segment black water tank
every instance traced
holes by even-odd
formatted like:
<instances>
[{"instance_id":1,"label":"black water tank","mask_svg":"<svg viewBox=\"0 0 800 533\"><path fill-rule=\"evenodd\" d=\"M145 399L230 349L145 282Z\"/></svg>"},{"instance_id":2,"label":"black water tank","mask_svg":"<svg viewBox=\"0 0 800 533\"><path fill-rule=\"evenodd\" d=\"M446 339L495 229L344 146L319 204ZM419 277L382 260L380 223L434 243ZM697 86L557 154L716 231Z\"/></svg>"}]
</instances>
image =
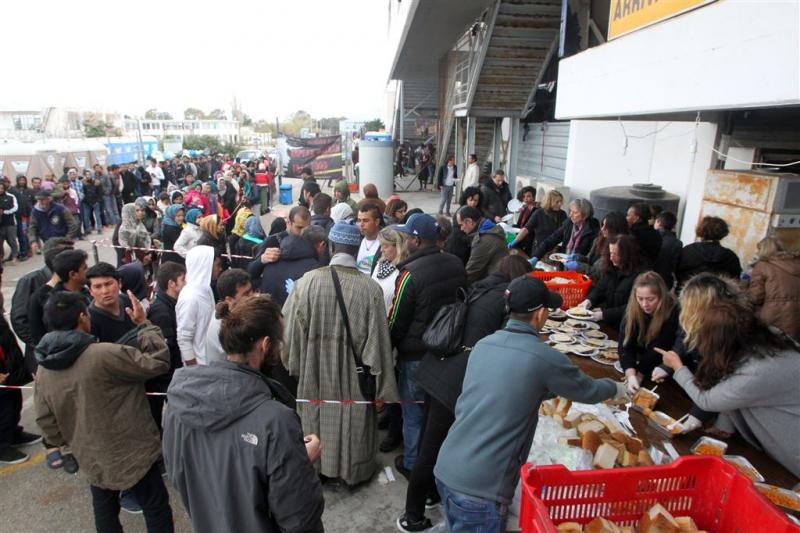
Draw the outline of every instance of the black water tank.
<instances>
[{"instance_id":1,"label":"black water tank","mask_svg":"<svg viewBox=\"0 0 800 533\"><path fill-rule=\"evenodd\" d=\"M662 207L664 211L670 211L677 215L680 198L676 195L664 191L661 186L650 184L635 184L631 186L620 186L603 188L592 191L589 199L594 207L595 216L600 222L608 212L615 211L626 213L628 208L634 203L641 202Z\"/></svg>"}]
</instances>

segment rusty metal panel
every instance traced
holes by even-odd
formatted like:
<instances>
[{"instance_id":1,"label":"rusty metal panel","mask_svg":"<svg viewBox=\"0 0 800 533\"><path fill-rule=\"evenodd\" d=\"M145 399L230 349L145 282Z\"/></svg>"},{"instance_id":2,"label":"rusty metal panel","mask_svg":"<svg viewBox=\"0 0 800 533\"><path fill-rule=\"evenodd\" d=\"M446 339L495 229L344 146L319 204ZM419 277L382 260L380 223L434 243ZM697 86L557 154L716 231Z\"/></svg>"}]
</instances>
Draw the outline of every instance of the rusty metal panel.
<instances>
[{"instance_id":1,"label":"rusty metal panel","mask_svg":"<svg viewBox=\"0 0 800 533\"><path fill-rule=\"evenodd\" d=\"M771 215L767 212L739 207L734 205L704 201L701 216L713 216L720 217L728 223L730 232L728 236L721 241L722 245L731 249L738 255L743 265L756 253L757 243L769 233Z\"/></svg>"},{"instance_id":2,"label":"rusty metal panel","mask_svg":"<svg viewBox=\"0 0 800 533\"><path fill-rule=\"evenodd\" d=\"M772 202L778 180L778 176L752 172L712 170L707 174L704 196L704 200L768 212L772 211Z\"/></svg>"}]
</instances>

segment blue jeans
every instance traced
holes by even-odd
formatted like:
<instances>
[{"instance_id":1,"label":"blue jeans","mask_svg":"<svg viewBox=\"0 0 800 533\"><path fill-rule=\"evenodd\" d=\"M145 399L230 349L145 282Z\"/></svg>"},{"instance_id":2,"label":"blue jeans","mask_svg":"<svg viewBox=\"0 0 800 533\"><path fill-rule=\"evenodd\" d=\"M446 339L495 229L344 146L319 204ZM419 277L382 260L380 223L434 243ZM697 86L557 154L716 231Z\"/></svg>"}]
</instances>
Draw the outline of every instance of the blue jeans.
<instances>
[{"instance_id":1,"label":"blue jeans","mask_svg":"<svg viewBox=\"0 0 800 533\"><path fill-rule=\"evenodd\" d=\"M451 489L437 479L436 484L443 506L449 533L502 533L506 531L506 524L508 512L508 506L500 503L481 498L470 496Z\"/></svg>"},{"instance_id":2,"label":"blue jeans","mask_svg":"<svg viewBox=\"0 0 800 533\"><path fill-rule=\"evenodd\" d=\"M17 236L19 244L19 258L27 257L29 250L29 244L27 235L28 227L29 223L28 218L19 218L17 222Z\"/></svg>"},{"instance_id":3,"label":"blue jeans","mask_svg":"<svg viewBox=\"0 0 800 533\"><path fill-rule=\"evenodd\" d=\"M116 199L113 195L108 195L103 197L103 204L105 216L106 225L116 226L118 219L118 212Z\"/></svg>"},{"instance_id":4,"label":"blue jeans","mask_svg":"<svg viewBox=\"0 0 800 533\"><path fill-rule=\"evenodd\" d=\"M100 203L90 204L84 202L81 205L81 210L83 218L84 232L85 234L89 234L92 228L92 216L93 212L97 231L100 231L102 223Z\"/></svg>"},{"instance_id":5,"label":"blue jeans","mask_svg":"<svg viewBox=\"0 0 800 533\"><path fill-rule=\"evenodd\" d=\"M416 401L423 401L425 396L424 392L413 378L421 361L400 361L399 363L399 384L400 394L403 401L402 408L403 419L404 465L409 470L413 469L417 457L421 432L422 430L423 410L421 405L409 402Z\"/></svg>"}]
</instances>

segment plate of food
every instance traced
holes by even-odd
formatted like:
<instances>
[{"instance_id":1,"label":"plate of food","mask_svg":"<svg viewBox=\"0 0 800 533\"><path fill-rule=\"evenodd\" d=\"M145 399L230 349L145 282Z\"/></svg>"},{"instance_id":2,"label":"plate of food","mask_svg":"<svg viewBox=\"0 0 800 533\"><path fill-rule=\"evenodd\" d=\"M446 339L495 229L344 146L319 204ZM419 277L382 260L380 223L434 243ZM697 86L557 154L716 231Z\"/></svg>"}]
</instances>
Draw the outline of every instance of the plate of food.
<instances>
[{"instance_id":1,"label":"plate of food","mask_svg":"<svg viewBox=\"0 0 800 533\"><path fill-rule=\"evenodd\" d=\"M624 373L623 369L622 368L621 363L618 359L618 361L614 362L613 367L616 371L622 374Z\"/></svg>"},{"instance_id":2,"label":"plate of food","mask_svg":"<svg viewBox=\"0 0 800 533\"><path fill-rule=\"evenodd\" d=\"M558 343L556 343L552 345L553 348L563 353L569 353L571 350L571 345Z\"/></svg>"},{"instance_id":3,"label":"plate of food","mask_svg":"<svg viewBox=\"0 0 800 533\"><path fill-rule=\"evenodd\" d=\"M556 329L560 327L561 323L557 321L548 319L544 324L544 328Z\"/></svg>"},{"instance_id":4,"label":"plate of food","mask_svg":"<svg viewBox=\"0 0 800 533\"><path fill-rule=\"evenodd\" d=\"M584 330L591 329L591 324L595 323L584 320L579 320L572 318L568 318L564 323L564 324L573 328L577 330Z\"/></svg>"},{"instance_id":5,"label":"plate of food","mask_svg":"<svg viewBox=\"0 0 800 533\"><path fill-rule=\"evenodd\" d=\"M599 352L599 350L590 346L586 346L579 344L570 345L570 351L574 354L583 357L591 357L597 355Z\"/></svg>"},{"instance_id":6,"label":"plate of food","mask_svg":"<svg viewBox=\"0 0 800 533\"><path fill-rule=\"evenodd\" d=\"M618 341L617 341L609 339L605 342L607 342L607 346L608 348L613 350L617 350L619 345L618 346Z\"/></svg>"},{"instance_id":7,"label":"plate of food","mask_svg":"<svg viewBox=\"0 0 800 533\"><path fill-rule=\"evenodd\" d=\"M552 343L557 344L573 344L576 342L575 338L565 333L556 332L550 335L549 339Z\"/></svg>"},{"instance_id":8,"label":"plate of food","mask_svg":"<svg viewBox=\"0 0 800 533\"><path fill-rule=\"evenodd\" d=\"M549 260L563 263L569 260L569 256L568 254L560 253L553 253L549 255Z\"/></svg>"},{"instance_id":9,"label":"plate of food","mask_svg":"<svg viewBox=\"0 0 800 533\"><path fill-rule=\"evenodd\" d=\"M601 331L591 328L587 330L582 332L581 331L582 336L588 339L588 338L602 340L607 340L608 338L607 334ZM596 323L588 323L596 326Z\"/></svg>"},{"instance_id":10,"label":"plate of food","mask_svg":"<svg viewBox=\"0 0 800 533\"><path fill-rule=\"evenodd\" d=\"M555 309L549 309L549 317L550 319L559 320L566 318L566 314L565 313L562 309L558 308L553 308Z\"/></svg>"},{"instance_id":11,"label":"plate of food","mask_svg":"<svg viewBox=\"0 0 800 533\"><path fill-rule=\"evenodd\" d=\"M606 341L603 339L587 338L583 338L578 341L583 345L588 346L593 348L602 349L606 349Z\"/></svg>"},{"instance_id":12,"label":"plate of food","mask_svg":"<svg viewBox=\"0 0 800 533\"><path fill-rule=\"evenodd\" d=\"M580 332L579 331L572 327L565 324L561 324L556 330L567 334L574 335Z\"/></svg>"},{"instance_id":13,"label":"plate of food","mask_svg":"<svg viewBox=\"0 0 800 533\"><path fill-rule=\"evenodd\" d=\"M618 353L606 350L602 350L596 355L591 357L591 359L599 363L604 365L611 366L615 365L618 361Z\"/></svg>"},{"instance_id":14,"label":"plate of food","mask_svg":"<svg viewBox=\"0 0 800 533\"><path fill-rule=\"evenodd\" d=\"M570 318L582 321L594 321L592 311L588 309L581 307L574 307L566 310L566 316Z\"/></svg>"}]
</instances>

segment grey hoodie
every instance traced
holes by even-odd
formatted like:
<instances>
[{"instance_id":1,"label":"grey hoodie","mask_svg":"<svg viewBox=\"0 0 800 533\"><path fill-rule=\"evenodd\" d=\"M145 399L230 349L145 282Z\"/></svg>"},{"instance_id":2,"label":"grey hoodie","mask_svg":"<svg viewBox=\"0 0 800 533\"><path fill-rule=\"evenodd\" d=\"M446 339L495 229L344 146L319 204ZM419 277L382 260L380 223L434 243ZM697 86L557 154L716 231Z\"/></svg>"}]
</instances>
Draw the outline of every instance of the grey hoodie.
<instances>
[{"instance_id":1,"label":"grey hoodie","mask_svg":"<svg viewBox=\"0 0 800 533\"><path fill-rule=\"evenodd\" d=\"M300 420L294 411L277 400L263 375L247 366L222 360L206 366L185 367L176 371L168 391L168 402L164 420L163 453L169 479L180 493L196 533L252 532L323 532L321 518L324 506L320 482L306 452Z\"/></svg>"}]
</instances>

